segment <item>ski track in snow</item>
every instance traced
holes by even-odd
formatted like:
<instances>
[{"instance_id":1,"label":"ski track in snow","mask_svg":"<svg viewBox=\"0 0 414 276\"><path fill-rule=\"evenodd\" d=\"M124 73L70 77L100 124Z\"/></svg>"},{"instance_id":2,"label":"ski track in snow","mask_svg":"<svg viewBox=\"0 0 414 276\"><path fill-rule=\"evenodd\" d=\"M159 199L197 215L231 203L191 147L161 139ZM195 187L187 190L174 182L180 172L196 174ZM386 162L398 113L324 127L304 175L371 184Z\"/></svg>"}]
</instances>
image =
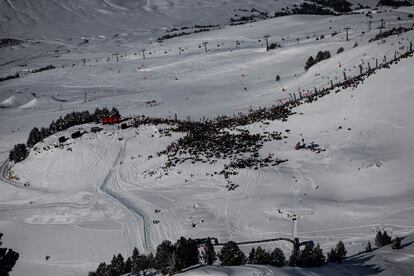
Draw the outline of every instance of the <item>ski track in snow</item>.
<instances>
[{"instance_id":1,"label":"ski track in snow","mask_svg":"<svg viewBox=\"0 0 414 276\"><path fill-rule=\"evenodd\" d=\"M126 208L130 212L135 216L139 218L142 222L142 228L144 235L143 247L147 249L149 248L150 236L150 229L148 223L148 219L146 214L127 199L120 194L114 191L108 187L108 183L114 178L114 183L120 190L120 187L115 174L115 169L119 163L123 160L125 154L126 140L122 145L122 146L110 170L105 178L103 182L99 187L100 192L101 191L109 197L118 202ZM129 226L124 224L125 230L128 234L128 237L131 238L131 233L135 233L137 231L134 229L130 229ZM135 240L137 237L135 234ZM127 239L127 245L129 242Z\"/></svg>"}]
</instances>

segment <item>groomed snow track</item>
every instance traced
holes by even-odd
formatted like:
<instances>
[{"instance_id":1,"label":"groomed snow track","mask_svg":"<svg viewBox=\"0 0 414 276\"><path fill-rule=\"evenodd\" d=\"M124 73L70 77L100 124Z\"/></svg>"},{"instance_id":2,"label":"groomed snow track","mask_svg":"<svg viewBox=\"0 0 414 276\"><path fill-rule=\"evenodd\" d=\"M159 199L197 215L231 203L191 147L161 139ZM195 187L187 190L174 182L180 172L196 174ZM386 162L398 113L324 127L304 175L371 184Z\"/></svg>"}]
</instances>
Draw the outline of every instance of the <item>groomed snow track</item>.
<instances>
[{"instance_id":1,"label":"groomed snow track","mask_svg":"<svg viewBox=\"0 0 414 276\"><path fill-rule=\"evenodd\" d=\"M108 182L113 176L115 166L119 163L122 158L125 152L126 141L122 146L110 170L104 180L102 184L98 188L98 190L103 192L107 196L112 199L118 202L126 208L130 212L135 216L142 220L143 229L144 237L143 246L147 251L148 247L148 243L150 240L149 226L148 223L149 219L145 213L137 207L128 199L108 188Z\"/></svg>"}]
</instances>

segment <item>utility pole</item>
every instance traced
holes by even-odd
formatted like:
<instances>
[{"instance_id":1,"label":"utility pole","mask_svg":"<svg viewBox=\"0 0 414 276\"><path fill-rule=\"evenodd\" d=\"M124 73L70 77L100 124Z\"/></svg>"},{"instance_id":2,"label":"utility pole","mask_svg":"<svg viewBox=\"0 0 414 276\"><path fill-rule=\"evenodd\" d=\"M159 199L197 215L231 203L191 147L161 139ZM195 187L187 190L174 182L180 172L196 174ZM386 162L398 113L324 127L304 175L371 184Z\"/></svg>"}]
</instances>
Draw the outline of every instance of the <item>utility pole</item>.
<instances>
[{"instance_id":1,"label":"utility pole","mask_svg":"<svg viewBox=\"0 0 414 276\"><path fill-rule=\"evenodd\" d=\"M268 38L271 36L268 34L264 36L264 37L266 41L266 51L269 51L269 47Z\"/></svg>"},{"instance_id":2,"label":"utility pole","mask_svg":"<svg viewBox=\"0 0 414 276\"><path fill-rule=\"evenodd\" d=\"M349 30L352 29L348 26L344 28L346 32L346 41L349 41Z\"/></svg>"},{"instance_id":3,"label":"utility pole","mask_svg":"<svg viewBox=\"0 0 414 276\"><path fill-rule=\"evenodd\" d=\"M368 24L369 30L368 28L368 32L370 32L372 27L372 22L373 21L369 20Z\"/></svg>"},{"instance_id":4,"label":"utility pole","mask_svg":"<svg viewBox=\"0 0 414 276\"><path fill-rule=\"evenodd\" d=\"M207 46L208 42L204 42L202 43L204 46L206 54L208 51L208 50Z\"/></svg>"},{"instance_id":5,"label":"utility pole","mask_svg":"<svg viewBox=\"0 0 414 276\"><path fill-rule=\"evenodd\" d=\"M178 48L179 52L179 55L181 55L181 47Z\"/></svg>"},{"instance_id":6,"label":"utility pole","mask_svg":"<svg viewBox=\"0 0 414 276\"><path fill-rule=\"evenodd\" d=\"M143 49L141 50L143 57L144 60L145 58L145 51L147 50Z\"/></svg>"},{"instance_id":7,"label":"utility pole","mask_svg":"<svg viewBox=\"0 0 414 276\"><path fill-rule=\"evenodd\" d=\"M84 95L84 103L86 103L87 97L87 93L85 90Z\"/></svg>"},{"instance_id":8,"label":"utility pole","mask_svg":"<svg viewBox=\"0 0 414 276\"><path fill-rule=\"evenodd\" d=\"M119 61L118 57L119 53L116 53L112 55L116 56L117 64Z\"/></svg>"}]
</instances>

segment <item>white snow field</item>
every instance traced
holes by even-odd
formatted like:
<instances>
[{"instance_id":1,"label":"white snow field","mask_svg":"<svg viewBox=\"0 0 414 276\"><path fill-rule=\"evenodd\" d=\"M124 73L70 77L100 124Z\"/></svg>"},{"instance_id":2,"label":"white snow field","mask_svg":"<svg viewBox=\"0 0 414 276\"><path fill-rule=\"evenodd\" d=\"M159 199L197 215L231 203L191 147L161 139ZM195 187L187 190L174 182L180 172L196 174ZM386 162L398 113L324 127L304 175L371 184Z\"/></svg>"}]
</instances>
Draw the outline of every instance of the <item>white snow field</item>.
<instances>
[{"instance_id":1,"label":"white snow field","mask_svg":"<svg viewBox=\"0 0 414 276\"><path fill-rule=\"evenodd\" d=\"M287 137L283 140L267 142L259 152L263 158L271 154L288 162L273 167L241 170L230 179L240 187L229 192L224 177L213 173L221 171L228 160L218 160L216 164L186 162L164 172L166 157L156 155L183 135L162 136L163 125L124 129L106 125L101 133L86 133L81 138L68 140L63 147L53 147L61 135L68 137L75 130L89 130L94 124L77 126L49 137L32 148L27 159L17 164L7 162L9 150L17 143L25 143L32 127L48 126L50 122L74 110L93 110L98 107L117 107L124 117L145 115L196 120L247 111L251 108L270 106L289 98L289 93L305 93L330 86L331 80L337 82L359 73L359 63L366 69L407 51L414 38L414 31L388 37L383 41L367 42L378 33L382 18L387 29L400 26L411 27L414 22L408 15L414 13L414 8L383 9L381 13L374 11L372 19L361 13L338 16L296 15L276 18L238 26L222 26L209 31L156 42L167 28L205 24L225 24L238 8L253 8L274 11L296 1L115 1L17 1L7 0L0 2L1 33L5 36L24 40L23 44L0 48L0 78L22 70L22 77L0 82L0 232L4 233L4 244L20 253L20 258L11 275L85 275L103 261L109 262L114 252L129 256L134 248L150 253L164 239L176 240L181 236L196 238L215 237L221 242L255 240L297 236L302 241L311 240L320 243L325 252L342 239L350 255L363 250L368 240L372 241L378 229L385 229L393 236L407 236L405 249L394 252L388 247L350 258L345 264L312 270L247 266L235 268L206 267L189 271L185 275L373 275L409 275L413 267L414 203L414 122L412 112L414 101L414 58L410 57L377 72L356 88L349 88L295 108L286 122L278 121L259 122L242 127L253 133L280 131ZM304 71L306 59L321 50L330 50L332 57ZM299 140L318 143L325 151L318 153L293 148ZM266 52L263 37L266 33L270 35L269 41L281 43L281 48ZM261 245L267 248L279 246L289 255L292 246L284 241ZM25 72L52 64L56 69L35 73ZM344 26L351 26L347 42ZM292 217L298 217L296 225L292 225ZM208 52L204 50L203 42L207 42ZM147 50L143 60L141 49ZM346 51L337 54L341 46ZM252 247L242 246L246 252Z\"/></svg>"}]
</instances>

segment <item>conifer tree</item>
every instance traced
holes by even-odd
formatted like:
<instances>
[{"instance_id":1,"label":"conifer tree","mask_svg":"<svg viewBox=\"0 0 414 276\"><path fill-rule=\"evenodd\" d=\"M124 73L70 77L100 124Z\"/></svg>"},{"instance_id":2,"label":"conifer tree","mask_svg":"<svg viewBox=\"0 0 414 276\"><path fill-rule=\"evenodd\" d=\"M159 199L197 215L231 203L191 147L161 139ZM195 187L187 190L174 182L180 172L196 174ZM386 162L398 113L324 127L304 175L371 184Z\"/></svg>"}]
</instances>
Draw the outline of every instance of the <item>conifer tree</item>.
<instances>
[{"instance_id":1,"label":"conifer tree","mask_svg":"<svg viewBox=\"0 0 414 276\"><path fill-rule=\"evenodd\" d=\"M260 245L256 250L255 256L255 260L254 264L266 265L270 263L270 254L263 249L262 249Z\"/></svg>"},{"instance_id":2,"label":"conifer tree","mask_svg":"<svg viewBox=\"0 0 414 276\"><path fill-rule=\"evenodd\" d=\"M102 263L100 263L96 271L96 275L99 276L104 276L106 275L107 267L106 263L104 262Z\"/></svg>"},{"instance_id":3,"label":"conifer tree","mask_svg":"<svg viewBox=\"0 0 414 276\"><path fill-rule=\"evenodd\" d=\"M29 147L31 147L35 145L37 143L42 140L41 134L38 128L34 127L31 131L28 138L26 145Z\"/></svg>"},{"instance_id":4,"label":"conifer tree","mask_svg":"<svg viewBox=\"0 0 414 276\"><path fill-rule=\"evenodd\" d=\"M336 262L336 253L334 249L332 247L329 252L327 254L327 262Z\"/></svg>"},{"instance_id":5,"label":"conifer tree","mask_svg":"<svg viewBox=\"0 0 414 276\"><path fill-rule=\"evenodd\" d=\"M326 259L323 253L322 249L321 249L319 244L318 243L316 247L314 247L312 254L312 266L321 266L325 263Z\"/></svg>"},{"instance_id":6,"label":"conifer tree","mask_svg":"<svg viewBox=\"0 0 414 276\"><path fill-rule=\"evenodd\" d=\"M255 260L256 252L255 253L255 249L253 246L249 254L247 262L249 264L254 264Z\"/></svg>"},{"instance_id":7,"label":"conifer tree","mask_svg":"<svg viewBox=\"0 0 414 276\"><path fill-rule=\"evenodd\" d=\"M243 253L235 242L231 241L228 241L223 247L218 255L222 265L225 266L235 266L242 265L246 263L246 257L244 253Z\"/></svg>"},{"instance_id":8,"label":"conifer tree","mask_svg":"<svg viewBox=\"0 0 414 276\"><path fill-rule=\"evenodd\" d=\"M381 231L381 230L377 232L375 239L375 245L378 247L382 247L383 245L383 235Z\"/></svg>"},{"instance_id":9,"label":"conifer tree","mask_svg":"<svg viewBox=\"0 0 414 276\"><path fill-rule=\"evenodd\" d=\"M281 249L276 247L272 252L270 258L270 265L278 267L282 267L283 266L286 264L286 259L284 254L282 250Z\"/></svg>"},{"instance_id":10,"label":"conifer tree","mask_svg":"<svg viewBox=\"0 0 414 276\"><path fill-rule=\"evenodd\" d=\"M300 251L296 250L293 250L293 251L289 258L288 265L291 266L299 266L298 261L299 263L299 259Z\"/></svg>"},{"instance_id":11,"label":"conifer tree","mask_svg":"<svg viewBox=\"0 0 414 276\"><path fill-rule=\"evenodd\" d=\"M132 263L131 272L135 274L139 274L143 269L142 257L139 252L137 248L135 247L133 250L131 258Z\"/></svg>"},{"instance_id":12,"label":"conifer tree","mask_svg":"<svg viewBox=\"0 0 414 276\"><path fill-rule=\"evenodd\" d=\"M369 240L365 249L365 252L371 252L372 251L372 247L370 242Z\"/></svg>"},{"instance_id":13,"label":"conifer tree","mask_svg":"<svg viewBox=\"0 0 414 276\"><path fill-rule=\"evenodd\" d=\"M19 258L19 253L18 253L11 249L5 248L0 247L0 275L3 276L8 276L9 274L12 270L16 263ZM1 239L3 235L4 234L0 233L0 245L1 247L2 243Z\"/></svg>"},{"instance_id":14,"label":"conifer tree","mask_svg":"<svg viewBox=\"0 0 414 276\"><path fill-rule=\"evenodd\" d=\"M315 62L315 61L313 57L311 56L310 56L307 61L305 65L305 70L307 70L316 63Z\"/></svg>"},{"instance_id":15,"label":"conifer tree","mask_svg":"<svg viewBox=\"0 0 414 276\"><path fill-rule=\"evenodd\" d=\"M10 160L15 162L16 163L22 161L28 156L28 152L25 144L18 144L14 146L14 148L10 151L9 158Z\"/></svg>"},{"instance_id":16,"label":"conifer tree","mask_svg":"<svg viewBox=\"0 0 414 276\"><path fill-rule=\"evenodd\" d=\"M383 246L388 245L392 243L392 239L391 238L387 233L385 229L382 236L383 238Z\"/></svg>"},{"instance_id":17,"label":"conifer tree","mask_svg":"<svg viewBox=\"0 0 414 276\"><path fill-rule=\"evenodd\" d=\"M122 273L130 273L132 269L132 262L131 257L128 257L126 261L125 260L124 272Z\"/></svg>"},{"instance_id":18,"label":"conifer tree","mask_svg":"<svg viewBox=\"0 0 414 276\"><path fill-rule=\"evenodd\" d=\"M210 238L208 237L205 245L204 246L204 250L202 256L202 258L207 265L212 265L216 260L217 259L213 244L212 243Z\"/></svg>"},{"instance_id":19,"label":"conifer tree","mask_svg":"<svg viewBox=\"0 0 414 276\"><path fill-rule=\"evenodd\" d=\"M186 240L183 236L175 243L174 249L175 247L174 253L175 251L175 258L174 262L175 262L174 268L175 266L175 272L180 271L184 268L197 264L199 261L199 254L198 247L194 240L190 239Z\"/></svg>"},{"instance_id":20,"label":"conifer tree","mask_svg":"<svg viewBox=\"0 0 414 276\"><path fill-rule=\"evenodd\" d=\"M393 240L392 244L392 248L393 250L397 250L401 249L401 238L397 237Z\"/></svg>"},{"instance_id":21,"label":"conifer tree","mask_svg":"<svg viewBox=\"0 0 414 276\"><path fill-rule=\"evenodd\" d=\"M174 251L174 247L170 241L166 240L165 240L159 245L158 246L156 252L155 260L156 268L160 269L162 274L167 274L169 271L169 267L171 264L172 260L172 255Z\"/></svg>"},{"instance_id":22,"label":"conifer tree","mask_svg":"<svg viewBox=\"0 0 414 276\"><path fill-rule=\"evenodd\" d=\"M342 262L345 257L347 253L344 243L341 241L339 241L336 246L335 250L336 260L337 263L342 263Z\"/></svg>"}]
</instances>

